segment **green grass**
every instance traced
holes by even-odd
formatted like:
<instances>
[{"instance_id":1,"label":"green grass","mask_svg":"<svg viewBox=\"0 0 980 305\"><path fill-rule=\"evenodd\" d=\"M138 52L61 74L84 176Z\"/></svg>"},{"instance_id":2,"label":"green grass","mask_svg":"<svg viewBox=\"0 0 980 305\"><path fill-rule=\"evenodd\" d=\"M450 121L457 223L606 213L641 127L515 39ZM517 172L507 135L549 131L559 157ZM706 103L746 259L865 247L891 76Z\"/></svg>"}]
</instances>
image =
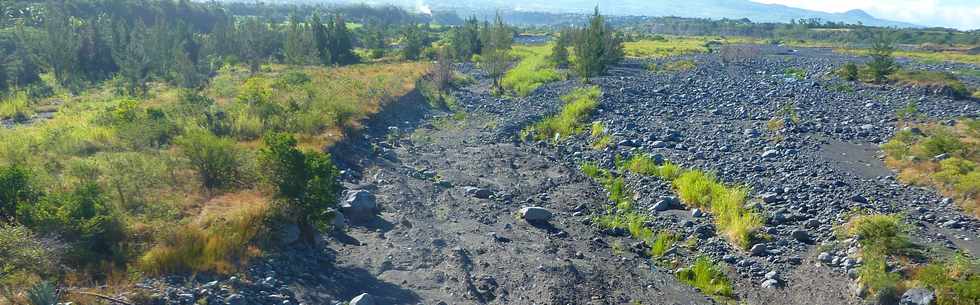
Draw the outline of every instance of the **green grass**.
<instances>
[{"instance_id":1,"label":"green grass","mask_svg":"<svg viewBox=\"0 0 980 305\"><path fill-rule=\"evenodd\" d=\"M598 106L601 93L600 89L596 86L582 88L576 89L570 93L561 97L564 105L558 114L547 117L540 122L531 127L535 134L535 139L540 140L560 140L580 133L584 131L585 122L592 114Z\"/></svg>"},{"instance_id":2,"label":"green grass","mask_svg":"<svg viewBox=\"0 0 980 305\"><path fill-rule=\"evenodd\" d=\"M633 172L637 174L651 176L659 176L659 167L655 163L654 159L648 155L644 154L640 154L634 156L625 163L623 167L627 170Z\"/></svg>"},{"instance_id":3,"label":"green grass","mask_svg":"<svg viewBox=\"0 0 980 305\"><path fill-rule=\"evenodd\" d=\"M964 83L958 79L956 75L947 72L916 70L900 70L889 77L890 81L903 86L923 87L928 88L948 91L953 96L959 98L966 98L971 96L973 90L968 89Z\"/></svg>"},{"instance_id":4,"label":"green grass","mask_svg":"<svg viewBox=\"0 0 980 305\"><path fill-rule=\"evenodd\" d=\"M612 144L613 140L612 136L606 133L606 129L603 123L598 121L592 123L591 128L590 134L592 142L592 148L597 150L601 150L607 147Z\"/></svg>"},{"instance_id":5,"label":"green grass","mask_svg":"<svg viewBox=\"0 0 980 305\"><path fill-rule=\"evenodd\" d=\"M975 304L980 298L980 264L974 259L969 258L962 254L958 254L947 261L934 262L921 267L914 271L910 285L929 288L936 293L936 305L960 305Z\"/></svg>"},{"instance_id":6,"label":"green grass","mask_svg":"<svg viewBox=\"0 0 980 305\"><path fill-rule=\"evenodd\" d=\"M784 71L784 75L785 74L794 78L795 79L800 80L804 80L808 74L806 70L799 68L793 67L795 68L789 68Z\"/></svg>"},{"instance_id":7,"label":"green grass","mask_svg":"<svg viewBox=\"0 0 980 305\"><path fill-rule=\"evenodd\" d=\"M715 39L704 37L667 37L666 39L644 40L624 43L624 53L626 57L643 58L659 58L673 56L709 52L705 44Z\"/></svg>"},{"instance_id":8,"label":"green grass","mask_svg":"<svg viewBox=\"0 0 980 305\"><path fill-rule=\"evenodd\" d=\"M679 235L666 231L660 231L656 236L651 247L651 256L656 257L662 257L668 250L674 246L679 239Z\"/></svg>"},{"instance_id":9,"label":"green grass","mask_svg":"<svg viewBox=\"0 0 980 305\"><path fill-rule=\"evenodd\" d=\"M25 119L31 116L34 112L26 92L18 91L19 92L12 93L4 97L0 98L0 119L17 118Z\"/></svg>"},{"instance_id":10,"label":"green grass","mask_svg":"<svg viewBox=\"0 0 980 305\"><path fill-rule=\"evenodd\" d=\"M758 230L762 227L764 220L762 216L748 209L744 205L749 191L743 187L729 187L719 182L714 175L698 170L691 170L683 173L672 183L675 190L682 201L689 206L701 208L713 214L717 230L734 245L743 249L748 249L755 238Z\"/></svg>"},{"instance_id":11,"label":"green grass","mask_svg":"<svg viewBox=\"0 0 980 305\"><path fill-rule=\"evenodd\" d=\"M677 276L679 280L699 289L704 293L712 296L725 297L731 297L733 292L732 286L725 273L721 270L722 266L716 264L706 257L700 257L695 260L693 265L677 272Z\"/></svg>"},{"instance_id":12,"label":"green grass","mask_svg":"<svg viewBox=\"0 0 980 305\"><path fill-rule=\"evenodd\" d=\"M692 60L681 60L677 61L674 61L662 64L652 64L648 66L648 70L655 72L662 73L673 73L686 71L691 70L697 67L696 63Z\"/></svg>"},{"instance_id":13,"label":"green grass","mask_svg":"<svg viewBox=\"0 0 980 305\"><path fill-rule=\"evenodd\" d=\"M507 90L513 92L519 96L527 96L542 85L547 83L564 79L565 76L557 70L554 64L549 60L550 50L550 46L546 45L542 46L517 46L510 53L521 60L511 69L507 71L502 80L502 86Z\"/></svg>"},{"instance_id":14,"label":"green grass","mask_svg":"<svg viewBox=\"0 0 980 305\"><path fill-rule=\"evenodd\" d=\"M900 217L896 215L887 215L877 214L875 215L860 215L853 218L846 224L847 232L851 237L857 237L866 254L871 253L883 256L901 254L905 253L913 246L909 240L906 232L907 228Z\"/></svg>"}]
</instances>

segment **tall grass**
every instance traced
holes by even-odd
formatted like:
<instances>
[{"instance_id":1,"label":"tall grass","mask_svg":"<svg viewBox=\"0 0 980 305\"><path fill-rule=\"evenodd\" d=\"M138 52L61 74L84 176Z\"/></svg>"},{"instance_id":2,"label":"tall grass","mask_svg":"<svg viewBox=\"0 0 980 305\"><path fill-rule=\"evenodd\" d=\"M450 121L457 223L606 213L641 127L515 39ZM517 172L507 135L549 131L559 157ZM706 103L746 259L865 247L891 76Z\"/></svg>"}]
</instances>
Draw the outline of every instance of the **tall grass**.
<instances>
[{"instance_id":1,"label":"tall grass","mask_svg":"<svg viewBox=\"0 0 980 305\"><path fill-rule=\"evenodd\" d=\"M730 282L727 277L721 269L721 266L714 263L707 257L700 257L695 260L693 265L687 268L679 270L676 274L679 280L699 289L703 292L712 296L731 297L733 290Z\"/></svg>"},{"instance_id":2,"label":"tall grass","mask_svg":"<svg viewBox=\"0 0 980 305\"><path fill-rule=\"evenodd\" d=\"M655 176L659 176L659 168L655 162L653 158L648 155L644 154L640 154L634 156L626 162L624 166L626 170L642 175Z\"/></svg>"},{"instance_id":3,"label":"tall grass","mask_svg":"<svg viewBox=\"0 0 980 305\"><path fill-rule=\"evenodd\" d=\"M764 223L763 217L745 207L745 202L749 191L743 187L728 187L721 183L714 175L698 170L691 170L685 172L672 182L673 186L681 200L687 205L704 209L712 213L718 230L733 244L743 249L748 249L758 231Z\"/></svg>"},{"instance_id":4,"label":"tall grass","mask_svg":"<svg viewBox=\"0 0 980 305\"><path fill-rule=\"evenodd\" d=\"M30 104L30 100L26 92L22 91L18 91L1 98L0 99L0 119L12 118L21 119L25 119L33 115L34 111Z\"/></svg>"},{"instance_id":5,"label":"tall grass","mask_svg":"<svg viewBox=\"0 0 980 305\"><path fill-rule=\"evenodd\" d=\"M574 89L571 93L564 95L561 99L565 103L558 114L547 117L540 122L532 126L537 140L562 139L582 132L584 128L585 122L592 114L599 105L599 98L601 95L601 90L596 86Z\"/></svg>"},{"instance_id":6,"label":"tall grass","mask_svg":"<svg viewBox=\"0 0 980 305\"><path fill-rule=\"evenodd\" d=\"M669 249L673 247L675 243L679 240L679 237L675 234L668 231L662 231L657 234L651 247L651 255L654 257L660 257L664 256Z\"/></svg>"},{"instance_id":7,"label":"tall grass","mask_svg":"<svg viewBox=\"0 0 980 305\"><path fill-rule=\"evenodd\" d=\"M542 85L546 83L563 79L564 75L557 70L553 62L549 59L550 51L550 46L545 45L543 46L520 46L516 47L511 51L512 55L520 59L518 63L504 75L502 82L502 86L506 89L515 93L519 96L527 96Z\"/></svg>"},{"instance_id":8,"label":"tall grass","mask_svg":"<svg viewBox=\"0 0 980 305\"><path fill-rule=\"evenodd\" d=\"M713 38L703 37L674 37L672 36L665 39L645 40L624 43L624 52L627 57L642 58L655 58L708 52L707 43L714 40Z\"/></svg>"}]
</instances>

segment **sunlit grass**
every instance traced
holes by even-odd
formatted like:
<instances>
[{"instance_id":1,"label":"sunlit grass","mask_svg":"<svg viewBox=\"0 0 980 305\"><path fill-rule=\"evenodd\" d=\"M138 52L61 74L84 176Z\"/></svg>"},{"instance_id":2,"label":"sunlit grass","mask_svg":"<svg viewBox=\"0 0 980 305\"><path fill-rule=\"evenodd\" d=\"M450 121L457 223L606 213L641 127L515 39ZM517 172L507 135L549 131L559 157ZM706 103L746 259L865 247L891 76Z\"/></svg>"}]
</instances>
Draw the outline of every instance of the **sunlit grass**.
<instances>
[{"instance_id":1,"label":"sunlit grass","mask_svg":"<svg viewBox=\"0 0 980 305\"><path fill-rule=\"evenodd\" d=\"M565 103L558 114L547 117L540 122L531 127L535 134L536 140L559 140L583 132L585 126L585 122L592 114L599 105L599 98L601 95L601 90L596 86L591 87L579 88L566 95L562 96L563 103Z\"/></svg>"},{"instance_id":2,"label":"sunlit grass","mask_svg":"<svg viewBox=\"0 0 980 305\"><path fill-rule=\"evenodd\" d=\"M548 57L551 53L549 44L539 46L516 46L511 52L512 55L519 59L518 63L505 74L502 80L502 85L505 89L515 93L519 96L528 96L535 90L542 85L546 83L563 79L565 76L557 70L555 66Z\"/></svg>"},{"instance_id":3,"label":"sunlit grass","mask_svg":"<svg viewBox=\"0 0 980 305\"><path fill-rule=\"evenodd\" d=\"M716 264L706 257L700 257L695 260L693 265L677 272L677 276L679 280L699 289L706 294L714 296L727 297L731 297L733 292L732 285L722 270L722 266Z\"/></svg>"}]
</instances>

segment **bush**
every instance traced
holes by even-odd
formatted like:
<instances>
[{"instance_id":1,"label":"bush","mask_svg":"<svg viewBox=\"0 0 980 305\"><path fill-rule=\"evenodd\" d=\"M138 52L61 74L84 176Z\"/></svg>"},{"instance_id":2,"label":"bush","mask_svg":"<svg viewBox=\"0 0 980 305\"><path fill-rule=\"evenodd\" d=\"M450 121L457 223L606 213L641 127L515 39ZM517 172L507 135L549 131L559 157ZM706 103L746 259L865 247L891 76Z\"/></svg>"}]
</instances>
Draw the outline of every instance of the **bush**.
<instances>
[{"instance_id":1,"label":"bush","mask_svg":"<svg viewBox=\"0 0 980 305\"><path fill-rule=\"evenodd\" d=\"M56 291L54 285L47 281L43 281L33 286L27 293L28 302L32 305L54 305L58 304L58 296Z\"/></svg>"},{"instance_id":2,"label":"bush","mask_svg":"<svg viewBox=\"0 0 980 305\"><path fill-rule=\"evenodd\" d=\"M44 278L58 274L63 247L54 241L39 238L34 232L23 226L10 224L0 224L0 255L3 259L0 263L0 286L8 287L21 285L36 277Z\"/></svg>"},{"instance_id":3,"label":"bush","mask_svg":"<svg viewBox=\"0 0 980 305\"><path fill-rule=\"evenodd\" d=\"M177 143L184 155L197 172L203 186L210 191L212 190L234 186L242 181L241 169L242 163L242 154L238 149L235 142L226 138L220 138L204 130L193 130L178 139Z\"/></svg>"},{"instance_id":4,"label":"bush","mask_svg":"<svg viewBox=\"0 0 980 305\"><path fill-rule=\"evenodd\" d=\"M336 204L337 195L341 188L339 181L339 172L334 165L329 155L318 152L303 152L296 148L297 142L293 136L285 134L269 134L265 138L266 147L261 150L261 160L264 168L268 175L268 180L273 186L276 191L275 195L285 209L297 222L301 230L301 234L306 242L313 243L315 235L314 230L326 228L333 216L330 211Z\"/></svg>"},{"instance_id":5,"label":"bush","mask_svg":"<svg viewBox=\"0 0 980 305\"><path fill-rule=\"evenodd\" d=\"M627 163L623 166L628 170L637 174L651 176L655 176L659 174L658 167L653 159L650 156L643 154L633 156Z\"/></svg>"},{"instance_id":6,"label":"bush","mask_svg":"<svg viewBox=\"0 0 980 305\"><path fill-rule=\"evenodd\" d=\"M701 208L713 213L717 229L733 244L743 249L748 249L752 242L755 234L762 226L764 219L759 215L745 208L744 204L748 193L747 189L740 187L727 187L719 182L715 176L698 170L685 171L678 178L673 180L673 185L681 200L688 205Z\"/></svg>"},{"instance_id":7,"label":"bush","mask_svg":"<svg viewBox=\"0 0 980 305\"><path fill-rule=\"evenodd\" d=\"M839 72L839 75L846 80L851 81L855 81L859 80L859 68L855 63L849 62L843 66Z\"/></svg>"},{"instance_id":8,"label":"bush","mask_svg":"<svg viewBox=\"0 0 980 305\"><path fill-rule=\"evenodd\" d=\"M718 266L706 257L698 257L693 265L687 268L679 270L676 274L679 280L699 289L704 293L715 296L732 297L732 287L728 279Z\"/></svg>"},{"instance_id":9,"label":"bush","mask_svg":"<svg viewBox=\"0 0 980 305\"><path fill-rule=\"evenodd\" d=\"M912 245L905 232L906 228L899 217L894 215L863 215L855 217L849 221L846 225L847 232L852 236L856 237L866 253L872 253L878 256L884 256L902 253L912 247Z\"/></svg>"},{"instance_id":10,"label":"bush","mask_svg":"<svg viewBox=\"0 0 980 305\"><path fill-rule=\"evenodd\" d=\"M870 51L871 61L866 65L873 81L877 83L882 83L893 73L897 70L897 66L892 55L895 51L894 40L885 33L881 32L872 40L872 47Z\"/></svg>"},{"instance_id":11,"label":"bush","mask_svg":"<svg viewBox=\"0 0 980 305\"><path fill-rule=\"evenodd\" d=\"M654 257L662 257L679 239L677 235L667 231L662 231L657 234L651 247L651 255Z\"/></svg>"},{"instance_id":12,"label":"bush","mask_svg":"<svg viewBox=\"0 0 980 305\"><path fill-rule=\"evenodd\" d=\"M912 278L913 283L927 287L936 292L936 305L959 305L974 304L980 297L980 265L961 254L957 255L948 261L931 263L916 270Z\"/></svg>"},{"instance_id":13,"label":"bush","mask_svg":"<svg viewBox=\"0 0 980 305\"><path fill-rule=\"evenodd\" d=\"M6 219L14 219L17 215L18 210L26 208L25 205L32 205L37 201L39 195L31 181L32 174L26 168L16 165L5 167L0 167L0 223Z\"/></svg>"},{"instance_id":14,"label":"bush","mask_svg":"<svg viewBox=\"0 0 980 305\"><path fill-rule=\"evenodd\" d=\"M967 98L971 96L971 92L962 81L960 81L954 74L947 72L915 70L897 70L896 73L891 74L889 78L892 81L900 85L927 88L936 92L950 95L955 98Z\"/></svg>"}]
</instances>

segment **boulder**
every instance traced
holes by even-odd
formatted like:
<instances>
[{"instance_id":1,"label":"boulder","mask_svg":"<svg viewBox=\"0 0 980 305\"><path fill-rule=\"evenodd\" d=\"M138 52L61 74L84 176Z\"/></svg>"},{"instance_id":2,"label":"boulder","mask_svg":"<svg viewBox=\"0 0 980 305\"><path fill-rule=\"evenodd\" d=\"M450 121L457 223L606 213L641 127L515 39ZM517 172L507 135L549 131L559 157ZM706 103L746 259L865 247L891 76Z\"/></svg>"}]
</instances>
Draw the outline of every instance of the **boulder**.
<instances>
[{"instance_id":1,"label":"boulder","mask_svg":"<svg viewBox=\"0 0 980 305\"><path fill-rule=\"evenodd\" d=\"M670 210L679 207L679 201L677 197L671 196L663 196L660 200L655 203L652 209L659 212Z\"/></svg>"},{"instance_id":2,"label":"boulder","mask_svg":"<svg viewBox=\"0 0 980 305\"><path fill-rule=\"evenodd\" d=\"M359 221L367 220L373 217L379 210L375 197L372 193L366 190L352 190L347 192L346 199L342 202L341 207L343 214L352 220Z\"/></svg>"},{"instance_id":3,"label":"boulder","mask_svg":"<svg viewBox=\"0 0 980 305\"><path fill-rule=\"evenodd\" d=\"M934 304L935 298L935 294L930 290L922 288L914 288L905 292L902 296L900 301L900 305L929 305Z\"/></svg>"},{"instance_id":4,"label":"boulder","mask_svg":"<svg viewBox=\"0 0 980 305\"><path fill-rule=\"evenodd\" d=\"M756 256L760 256L764 255L768 253L768 247L764 244L756 244L751 247L750 250L751 255Z\"/></svg>"},{"instance_id":5,"label":"boulder","mask_svg":"<svg viewBox=\"0 0 980 305\"><path fill-rule=\"evenodd\" d=\"M791 232L790 236L800 242L807 243L811 242L811 238L809 234L805 230L797 229L792 231Z\"/></svg>"},{"instance_id":6,"label":"boulder","mask_svg":"<svg viewBox=\"0 0 980 305\"><path fill-rule=\"evenodd\" d=\"M473 197L482 199L486 199L490 198L493 194L493 192L489 190L477 187L475 187L469 186L464 188L466 194Z\"/></svg>"},{"instance_id":7,"label":"boulder","mask_svg":"<svg viewBox=\"0 0 980 305\"><path fill-rule=\"evenodd\" d=\"M372 295L365 293L363 293L353 298L349 303L349 305L377 305L377 303Z\"/></svg>"},{"instance_id":8,"label":"boulder","mask_svg":"<svg viewBox=\"0 0 980 305\"><path fill-rule=\"evenodd\" d=\"M523 219L529 222L546 222L550 220L553 216L552 212L546 209L539 207L525 207L520 210L520 214Z\"/></svg>"}]
</instances>

